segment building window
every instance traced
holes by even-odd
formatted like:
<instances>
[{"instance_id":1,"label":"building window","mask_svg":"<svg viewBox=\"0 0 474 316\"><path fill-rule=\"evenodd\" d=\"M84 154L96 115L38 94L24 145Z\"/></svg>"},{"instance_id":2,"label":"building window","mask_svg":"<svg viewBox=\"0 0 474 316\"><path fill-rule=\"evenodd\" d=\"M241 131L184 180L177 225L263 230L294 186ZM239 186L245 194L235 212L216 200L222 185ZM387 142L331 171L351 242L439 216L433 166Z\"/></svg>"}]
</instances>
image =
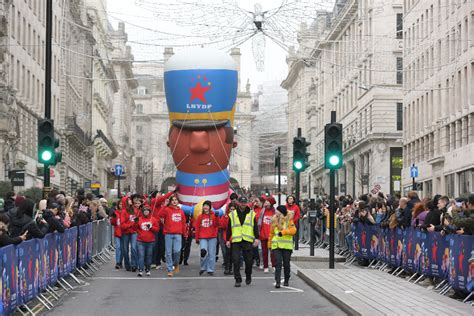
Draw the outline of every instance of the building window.
<instances>
[{"instance_id":1,"label":"building window","mask_svg":"<svg viewBox=\"0 0 474 316\"><path fill-rule=\"evenodd\" d=\"M142 140L137 140L136 145L136 150L137 150L141 151L143 148L142 144L143 146Z\"/></svg>"},{"instance_id":2,"label":"building window","mask_svg":"<svg viewBox=\"0 0 474 316\"><path fill-rule=\"evenodd\" d=\"M397 57L396 60L396 67L397 71L396 76L396 83L399 84L403 84L403 58L401 57Z\"/></svg>"},{"instance_id":3,"label":"building window","mask_svg":"<svg viewBox=\"0 0 474 316\"><path fill-rule=\"evenodd\" d=\"M146 95L147 91L146 87L141 86L137 88L137 94L140 95Z\"/></svg>"},{"instance_id":4,"label":"building window","mask_svg":"<svg viewBox=\"0 0 474 316\"><path fill-rule=\"evenodd\" d=\"M137 104L136 109L137 114L143 114L143 105L141 104Z\"/></svg>"},{"instance_id":5,"label":"building window","mask_svg":"<svg viewBox=\"0 0 474 316\"><path fill-rule=\"evenodd\" d=\"M403 103L397 103L397 110L396 108L397 114L396 112L397 118L397 130L399 131L403 130Z\"/></svg>"},{"instance_id":6,"label":"building window","mask_svg":"<svg viewBox=\"0 0 474 316\"><path fill-rule=\"evenodd\" d=\"M455 179L455 175L453 174L451 174L446 176L446 192L447 196L452 197L456 196L455 195L454 189Z\"/></svg>"},{"instance_id":7,"label":"building window","mask_svg":"<svg viewBox=\"0 0 474 316\"><path fill-rule=\"evenodd\" d=\"M474 169L470 169L459 173L459 195L464 195L468 194L473 191L472 190L472 181Z\"/></svg>"},{"instance_id":8,"label":"building window","mask_svg":"<svg viewBox=\"0 0 474 316\"><path fill-rule=\"evenodd\" d=\"M137 134L142 134L143 132L143 127L142 125L138 125L137 124L136 129Z\"/></svg>"}]
</instances>

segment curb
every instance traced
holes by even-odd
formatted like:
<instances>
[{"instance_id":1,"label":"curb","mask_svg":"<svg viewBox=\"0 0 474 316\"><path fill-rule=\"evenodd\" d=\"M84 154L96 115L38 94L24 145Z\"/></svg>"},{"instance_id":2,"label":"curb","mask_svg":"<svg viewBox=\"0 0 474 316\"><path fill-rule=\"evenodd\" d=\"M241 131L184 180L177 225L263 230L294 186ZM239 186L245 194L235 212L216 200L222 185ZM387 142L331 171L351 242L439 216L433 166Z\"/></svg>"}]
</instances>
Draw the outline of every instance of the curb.
<instances>
[{"instance_id":1,"label":"curb","mask_svg":"<svg viewBox=\"0 0 474 316\"><path fill-rule=\"evenodd\" d=\"M300 270L297 271L297 276L301 278L301 279L315 290L317 291L323 296L342 310L349 315L355 315L362 316L362 314L357 311L347 304L344 301L333 295L327 291L313 280L306 275Z\"/></svg>"},{"instance_id":2,"label":"curb","mask_svg":"<svg viewBox=\"0 0 474 316\"><path fill-rule=\"evenodd\" d=\"M324 257L310 256L292 256L291 260L293 261L308 262L329 262L329 258ZM335 262L344 262L347 260L343 257L335 257Z\"/></svg>"}]
</instances>

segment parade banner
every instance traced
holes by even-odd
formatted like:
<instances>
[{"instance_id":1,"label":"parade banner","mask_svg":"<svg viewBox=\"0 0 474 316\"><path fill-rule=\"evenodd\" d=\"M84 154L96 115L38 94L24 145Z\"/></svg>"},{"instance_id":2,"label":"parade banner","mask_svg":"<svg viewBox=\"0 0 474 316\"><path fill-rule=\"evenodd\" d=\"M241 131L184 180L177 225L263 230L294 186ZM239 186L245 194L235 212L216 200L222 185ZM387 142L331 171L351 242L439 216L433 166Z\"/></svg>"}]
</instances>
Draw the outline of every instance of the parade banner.
<instances>
[{"instance_id":1,"label":"parade banner","mask_svg":"<svg viewBox=\"0 0 474 316\"><path fill-rule=\"evenodd\" d=\"M22 243L16 246L18 265L18 297L17 304L20 305L25 303L31 300L36 296L38 291L37 284L38 277L39 271L36 270L36 266L38 257L37 248L37 240L29 240Z\"/></svg>"},{"instance_id":2,"label":"parade banner","mask_svg":"<svg viewBox=\"0 0 474 316\"><path fill-rule=\"evenodd\" d=\"M78 229L78 236L79 234L78 243L78 256L77 265L80 267L84 266L87 261L87 239L88 241L87 234L87 225L81 225Z\"/></svg>"},{"instance_id":3,"label":"parade banner","mask_svg":"<svg viewBox=\"0 0 474 316\"><path fill-rule=\"evenodd\" d=\"M7 315L15 310L18 304L18 265L16 252L16 248L12 245L2 248L2 292L3 314Z\"/></svg>"},{"instance_id":4,"label":"parade banner","mask_svg":"<svg viewBox=\"0 0 474 316\"><path fill-rule=\"evenodd\" d=\"M78 251L77 245L78 231L77 227L74 227L67 230L67 258L66 269L68 274L73 272L76 266L77 258L77 249Z\"/></svg>"},{"instance_id":5,"label":"parade banner","mask_svg":"<svg viewBox=\"0 0 474 316\"><path fill-rule=\"evenodd\" d=\"M93 252L92 253L93 243L93 238L92 227L93 223L89 223L85 225L86 227L86 241L87 239L86 246L86 261L89 262L92 260ZM98 238L98 236L95 236L95 238Z\"/></svg>"},{"instance_id":6,"label":"parade banner","mask_svg":"<svg viewBox=\"0 0 474 316\"><path fill-rule=\"evenodd\" d=\"M355 256L372 260L374 256L372 249L375 245L372 241L369 248L367 239L374 240L372 233L376 232L379 243L378 252L378 258L394 267L401 267L413 273L419 273L431 277L446 279L454 289L474 289L474 236L453 234L444 236L437 232L431 233L423 232L417 229L409 228L404 230L397 228L393 230L385 229L378 229L374 226L359 224L353 225L354 242L353 249ZM388 260L384 253L389 253Z\"/></svg>"},{"instance_id":7,"label":"parade banner","mask_svg":"<svg viewBox=\"0 0 474 316\"><path fill-rule=\"evenodd\" d=\"M67 231L64 231L66 232L62 234L57 232L54 233L57 245L58 261L58 277L61 278L67 275L67 249L65 249L67 246Z\"/></svg>"},{"instance_id":8,"label":"parade banner","mask_svg":"<svg viewBox=\"0 0 474 316\"><path fill-rule=\"evenodd\" d=\"M58 276L58 261L56 236L53 234L48 234L43 238L47 240L48 247L45 248L45 249L47 253L47 263L46 267L50 269L48 269L47 281L48 279L48 284L54 284L57 282Z\"/></svg>"}]
</instances>

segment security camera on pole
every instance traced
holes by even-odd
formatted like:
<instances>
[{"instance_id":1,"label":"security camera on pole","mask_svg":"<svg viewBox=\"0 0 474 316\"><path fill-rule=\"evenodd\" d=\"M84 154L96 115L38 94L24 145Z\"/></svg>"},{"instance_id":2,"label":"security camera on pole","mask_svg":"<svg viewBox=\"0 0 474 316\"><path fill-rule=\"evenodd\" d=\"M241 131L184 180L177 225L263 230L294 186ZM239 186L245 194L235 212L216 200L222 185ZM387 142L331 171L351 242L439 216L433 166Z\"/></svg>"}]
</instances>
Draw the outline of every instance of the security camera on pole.
<instances>
[{"instance_id":1,"label":"security camera on pole","mask_svg":"<svg viewBox=\"0 0 474 316\"><path fill-rule=\"evenodd\" d=\"M335 231L334 227L335 213L335 171L341 168L343 164L342 143L342 124L336 122L336 111L331 111L331 123L325 125L325 168L330 170L330 222L329 226L330 232L330 247L329 268L334 270L334 257Z\"/></svg>"},{"instance_id":2,"label":"security camera on pole","mask_svg":"<svg viewBox=\"0 0 474 316\"><path fill-rule=\"evenodd\" d=\"M310 165L308 162L309 153L307 153L307 147L312 143L307 142L305 138L301 136L301 128L298 128L297 132L297 136L293 140L293 169L295 172L295 195L296 199L295 203L299 205L300 195L300 173L306 170ZM297 232L294 237L295 241L295 250L299 250L299 224L295 223L297 228Z\"/></svg>"}]
</instances>

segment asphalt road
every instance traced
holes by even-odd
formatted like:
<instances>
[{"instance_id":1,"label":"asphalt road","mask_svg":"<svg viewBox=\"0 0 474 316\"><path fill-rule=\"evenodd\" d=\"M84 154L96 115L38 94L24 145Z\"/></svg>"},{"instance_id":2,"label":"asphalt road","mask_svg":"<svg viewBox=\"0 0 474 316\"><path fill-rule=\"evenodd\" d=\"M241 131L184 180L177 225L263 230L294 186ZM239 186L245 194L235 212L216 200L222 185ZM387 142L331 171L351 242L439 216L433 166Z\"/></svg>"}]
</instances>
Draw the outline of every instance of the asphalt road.
<instances>
[{"instance_id":1,"label":"asphalt road","mask_svg":"<svg viewBox=\"0 0 474 316\"><path fill-rule=\"evenodd\" d=\"M274 289L274 274L266 274L254 267L252 285L246 286L244 281L241 288L234 288L234 280L232 276L224 276L221 259L217 262L217 270L214 276L199 276L199 262L197 245L193 245L189 266L181 266L181 272L172 278L167 278L165 270L153 270L151 277L140 278L134 273L121 270L115 270L112 263L103 266L85 286L78 288L61 301L56 308L45 315L101 315L127 316L150 315L291 315L344 315L343 312L293 274L290 281L290 288Z\"/></svg>"}]
</instances>

